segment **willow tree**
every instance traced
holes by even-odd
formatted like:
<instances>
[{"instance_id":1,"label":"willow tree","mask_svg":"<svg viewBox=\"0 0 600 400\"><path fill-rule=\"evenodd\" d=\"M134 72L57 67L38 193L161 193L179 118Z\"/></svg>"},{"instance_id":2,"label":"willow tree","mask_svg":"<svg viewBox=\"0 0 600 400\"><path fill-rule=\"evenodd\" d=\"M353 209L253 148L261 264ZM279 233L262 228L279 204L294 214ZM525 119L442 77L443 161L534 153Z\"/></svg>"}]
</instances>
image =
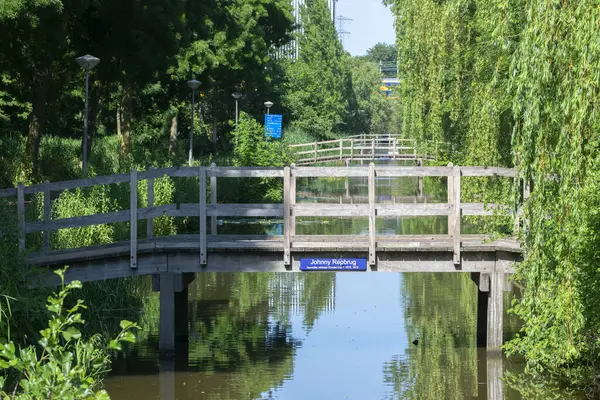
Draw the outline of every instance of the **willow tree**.
<instances>
[{"instance_id":1,"label":"willow tree","mask_svg":"<svg viewBox=\"0 0 600 400\"><path fill-rule=\"evenodd\" d=\"M527 287L513 311L524 320L523 335L507 345L508 352L524 354L530 371L550 371L562 374L580 370L576 366L600 368L600 317L596 310L600 304L600 271L597 266L600 259L600 220L597 213L599 179L598 134L600 130L598 92L600 77L600 38L597 33L600 10L594 1L567 2L555 0L515 1L456 0L438 1L394 0L393 6L395 14L402 75L403 126L406 133L418 138L438 137L450 140L460 150L453 161L482 164L515 165L526 181L532 184L531 196L525 207L527 225L522 240L526 258L517 268L517 277Z\"/></svg>"}]
</instances>

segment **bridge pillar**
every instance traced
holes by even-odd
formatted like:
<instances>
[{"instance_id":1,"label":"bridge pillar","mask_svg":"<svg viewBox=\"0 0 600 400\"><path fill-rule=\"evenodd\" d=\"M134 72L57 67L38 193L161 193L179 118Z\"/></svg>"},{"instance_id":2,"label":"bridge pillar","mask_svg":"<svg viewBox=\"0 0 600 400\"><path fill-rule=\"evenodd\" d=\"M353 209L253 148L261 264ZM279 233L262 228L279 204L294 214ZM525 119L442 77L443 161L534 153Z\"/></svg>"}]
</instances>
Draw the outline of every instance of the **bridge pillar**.
<instances>
[{"instance_id":1,"label":"bridge pillar","mask_svg":"<svg viewBox=\"0 0 600 400\"><path fill-rule=\"evenodd\" d=\"M160 311L159 334L159 351L166 353L174 353L176 342L186 342L188 338L188 285L193 281L194 273L177 274L173 273L160 273L162 274L153 276L153 288L157 289L155 283L157 279L160 292Z\"/></svg>"},{"instance_id":2,"label":"bridge pillar","mask_svg":"<svg viewBox=\"0 0 600 400\"><path fill-rule=\"evenodd\" d=\"M477 344L482 347L485 345L488 352L502 352L501 348L503 344L503 297L505 277L503 271L495 271L490 273L472 273L472 278L478 286L477 321Z\"/></svg>"}]
</instances>

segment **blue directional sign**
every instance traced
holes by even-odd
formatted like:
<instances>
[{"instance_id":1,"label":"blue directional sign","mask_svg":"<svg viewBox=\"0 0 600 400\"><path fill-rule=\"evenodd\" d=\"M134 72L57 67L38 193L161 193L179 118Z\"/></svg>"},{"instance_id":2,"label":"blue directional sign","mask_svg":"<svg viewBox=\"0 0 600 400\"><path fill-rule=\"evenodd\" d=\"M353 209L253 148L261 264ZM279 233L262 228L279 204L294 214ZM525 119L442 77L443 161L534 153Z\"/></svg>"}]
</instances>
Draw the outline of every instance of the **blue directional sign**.
<instances>
[{"instance_id":1,"label":"blue directional sign","mask_svg":"<svg viewBox=\"0 0 600 400\"><path fill-rule=\"evenodd\" d=\"M300 270L303 271L367 271L367 259L339 258L340 259L325 258L309 258L309 259L300 259Z\"/></svg>"},{"instance_id":2,"label":"blue directional sign","mask_svg":"<svg viewBox=\"0 0 600 400\"><path fill-rule=\"evenodd\" d=\"M265 114L265 135L274 139L280 139L282 135L282 115L274 114Z\"/></svg>"}]
</instances>

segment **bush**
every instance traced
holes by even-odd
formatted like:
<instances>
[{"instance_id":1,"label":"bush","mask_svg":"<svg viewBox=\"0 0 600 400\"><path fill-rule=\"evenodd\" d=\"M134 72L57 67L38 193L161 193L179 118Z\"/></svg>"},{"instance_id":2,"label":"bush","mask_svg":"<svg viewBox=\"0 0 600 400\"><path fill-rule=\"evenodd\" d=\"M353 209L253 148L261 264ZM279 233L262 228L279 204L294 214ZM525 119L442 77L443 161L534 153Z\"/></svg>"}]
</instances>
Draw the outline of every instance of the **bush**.
<instances>
[{"instance_id":1,"label":"bush","mask_svg":"<svg viewBox=\"0 0 600 400\"><path fill-rule=\"evenodd\" d=\"M0 377L0 395L4 399L60 398L64 400L79 399L109 399L108 393L100 388L104 374L108 372L110 367L110 350L121 350L122 342L135 342L135 337L132 331L139 328L136 324L128 321L121 321L121 331L115 339L105 344L103 337L97 334L85 340L77 327L85 324L79 311L86 308L82 300L78 300L73 307L66 306L67 297L75 289L81 288L81 284L78 280L64 286L64 269L57 272L63 283L60 291L49 296L46 308L52 313L47 328L40 331L41 337L37 346L29 346L19 351L9 337L4 339L4 344L0 345L0 368L12 372L7 382L6 377ZM9 391L5 392L5 384L10 382Z\"/></svg>"}]
</instances>

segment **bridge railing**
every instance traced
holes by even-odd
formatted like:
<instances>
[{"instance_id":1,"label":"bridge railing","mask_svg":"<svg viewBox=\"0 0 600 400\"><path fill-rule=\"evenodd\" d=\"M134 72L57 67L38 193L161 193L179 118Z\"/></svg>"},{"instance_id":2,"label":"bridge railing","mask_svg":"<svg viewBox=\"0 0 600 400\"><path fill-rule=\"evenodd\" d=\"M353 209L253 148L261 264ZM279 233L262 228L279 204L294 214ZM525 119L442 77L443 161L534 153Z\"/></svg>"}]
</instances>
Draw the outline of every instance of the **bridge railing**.
<instances>
[{"instance_id":1,"label":"bridge railing","mask_svg":"<svg viewBox=\"0 0 600 400\"><path fill-rule=\"evenodd\" d=\"M363 136L345 138L333 140L292 145L289 146L299 158L295 161L300 165L341 160L372 160L376 158L387 158L395 160L415 160L419 158L416 152L416 144L414 140L394 136L372 135L361 135Z\"/></svg>"},{"instance_id":2,"label":"bridge railing","mask_svg":"<svg viewBox=\"0 0 600 400\"><path fill-rule=\"evenodd\" d=\"M372 163L368 166L340 167L299 167L271 168L247 167L181 167L153 169L146 171L133 170L127 174L89 178L71 181L46 183L0 190L0 198L16 198L19 224L19 247L23 252L26 248L26 234L43 232L43 254L52 254L50 243L50 232L68 228L82 227L119 222L129 222L130 232L130 267L136 269L138 241L140 237L150 239L154 238L153 219L166 215L173 217L199 217L199 238L198 247L201 265L207 263L207 234L217 235L217 217L283 217L283 258L286 265L290 264L294 241L296 237L296 217L369 217L368 247L370 264L375 265L377 241L375 223L377 217L448 216L448 232L452 242L455 263L460 263L461 239L461 216L489 216L502 208L496 204L470 203L461 203L461 177L497 177L516 178L514 169L490 167L414 167L376 166ZM128 182L130 186L130 208L126 210L70 218L52 219L52 193L72 189ZM411 204L382 204L376 202L376 177L447 177L448 195L447 203ZM368 179L368 204L297 203L296 180L304 177L312 178L335 177L361 177ZM283 178L283 204L222 204L217 201L217 177L236 178ZM154 179L164 177L198 177L199 204L178 204L154 205ZM43 221L25 221L25 196L43 192ZM138 184L140 180L148 180L147 207L139 208ZM139 220L148 220L145 235L137 230ZM517 213L515 227L519 226ZM210 187L210 200L206 195Z\"/></svg>"}]
</instances>

